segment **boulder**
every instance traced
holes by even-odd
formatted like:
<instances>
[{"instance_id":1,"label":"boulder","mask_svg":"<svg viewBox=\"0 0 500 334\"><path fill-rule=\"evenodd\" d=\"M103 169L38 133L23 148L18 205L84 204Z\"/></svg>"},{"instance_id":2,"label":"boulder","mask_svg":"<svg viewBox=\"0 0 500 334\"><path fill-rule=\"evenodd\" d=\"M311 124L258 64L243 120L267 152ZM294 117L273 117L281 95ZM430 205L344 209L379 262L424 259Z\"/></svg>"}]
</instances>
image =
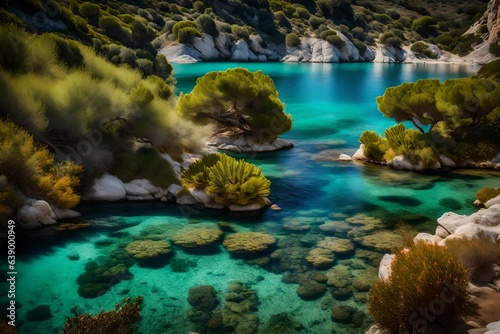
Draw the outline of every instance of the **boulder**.
<instances>
[{"instance_id":1,"label":"boulder","mask_svg":"<svg viewBox=\"0 0 500 334\"><path fill-rule=\"evenodd\" d=\"M212 199L203 189L192 188L189 192L197 202L204 204L207 204L211 202L213 200Z\"/></svg>"},{"instance_id":2,"label":"boulder","mask_svg":"<svg viewBox=\"0 0 500 334\"><path fill-rule=\"evenodd\" d=\"M28 200L21 208L17 210L16 219L18 222L20 227L24 229L32 229L40 227L46 225L51 225L56 224L57 215L52 211L50 205L46 201L40 200Z\"/></svg>"},{"instance_id":3,"label":"boulder","mask_svg":"<svg viewBox=\"0 0 500 334\"><path fill-rule=\"evenodd\" d=\"M428 243L434 243L436 244L443 240L441 237L427 233L418 233L413 240L414 242L415 243L419 241L422 241Z\"/></svg>"},{"instance_id":4,"label":"boulder","mask_svg":"<svg viewBox=\"0 0 500 334\"><path fill-rule=\"evenodd\" d=\"M349 239L345 239L334 237L327 237L317 243L317 247L327 249L333 252L338 255L347 255L352 253L355 251L355 247L353 243Z\"/></svg>"},{"instance_id":5,"label":"boulder","mask_svg":"<svg viewBox=\"0 0 500 334\"><path fill-rule=\"evenodd\" d=\"M394 260L396 256L395 254L385 254L382 259L379 266L379 272L378 274L380 279L384 281L387 281L391 274L391 269L392 263Z\"/></svg>"},{"instance_id":6,"label":"boulder","mask_svg":"<svg viewBox=\"0 0 500 334\"><path fill-rule=\"evenodd\" d=\"M442 166L445 167L453 168L457 167L456 163L452 160L446 156L442 154L439 155L439 160Z\"/></svg>"},{"instance_id":7,"label":"boulder","mask_svg":"<svg viewBox=\"0 0 500 334\"><path fill-rule=\"evenodd\" d=\"M338 305L333 307L331 317L334 322L345 323L347 324L350 323L352 318L355 311L356 310L352 307L348 306L338 306Z\"/></svg>"},{"instance_id":8,"label":"boulder","mask_svg":"<svg viewBox=\"0 0 500 334\"><path fill-rule=\"evenodd\" d=\"M469 217L464 215L459 215L453 212L444 213L440 218L436 219L438 223L444 227L438 226L436 229L435 235L436 235L442 238L445 238L451 234L453 234L457 228L469 222Z\"/></svg>"},{"instance_id":9,"label":"boulder","mask_svg":"<svg viewBox=\"0 0 500 334\"><path fill-rule=\"evenodd\" d=\"M80 217L82 215L78 212L70 209L62 209L53 205L50 205L51 208L56 217L57 220L70 219L72 219Z\"/></svg>"},{"instance_id":10,"label":"boulder","mask_svg":"<svg viewBox=\"0 0 500 334\"><path fill-rule=\"evenodd\" d=\"M171 184L167 189L168 192L177 197L177 194L183 189L181 185L175 184Z\"/></svg>"},{"instance_id":11,"label":"boulder","mask_svg":"<svg viewBox=\"0 0 500 334\"><path fill-rule=\"evenodd\" d=\"M364 144L361 144L359 148L352 157L352 159L359 160L364 160L366 159L364 153Z\"/></svg>"},{"instance_id":12,"label":"boulder","mask_svg":"<svg viewBox=\"0 0 500 334\"><path fill-rule=\"evenodd\" d=\"M301 299L306 300L315 300L323 296L327 290L325 286L317 283L311 283L303 285L302 285L298 287L297 292L298 295Z\"/></svg>"},{"instance_id":13,"label":"boulder","mask_svg":"<svg viewBox=\"0 0 500 334\"><path fill-rule=\"evenodd\" d=\"M389 161L389 165L398 170L414 170L415 168L407 157L403 156L396 156L393 160Z\"/></svg>"},{"instance_id":14,"label":"boulder","mask_svg":"<svg viewBox=\"0 0 500 334\"><path fill-rule=\"evenodd\" d=\"M352 159L349 155L345 154L340 154L339 159L338 157L338 161L351 161Z\"/></svg>"},{"instance_id":15,"label":"boulder","mask_svg":"<svg viewBox=\"0 0 500 334\"><path fill-rule=\"evenodd\" d=\"M197 203L197 202L194 197L190 194L186 194L179 197L176 196L176 203L182 205L193 205Z\"/></svg>"},{"instance_id":16,"label":"boulder","mask_svg":"<svg viewBox=\"0 0 500 334\"><path fill-rule=\"evenodd\" d=\"M161 49L159 53L164 55L167 59L169 63L192 63L201 62L202 54L192 46L185 44L177 44L173 43L166 46Z\"/></svg>"},{"instance_id":17,"label":"boulder","mask_svg":"<svg viewBox=\"0 0 500 334\"><path fill-rule=\"evenodd\" d=\"M131 183L124 183L123 186L125 190L127 195L134 196L149 196L150 194L148 191L141 187L135 184Z\"/></svg>"},{"instance_id":18,"label":"boulder","mask_svg":"<svg viewBox=\"0 0 500 334\"><path fill-rule=\"evenodd\" d=\"M89 190L82 197L83 200L96 201L117 201L122 200L126 198L126 191L123 182L116 177L108 174L104 174L101 178L94 180Z\"/></svg>"},{"instance_id":19,"label":"boulder","mask_svg":"<svg viewBox=\"0 0 500 334\"><path fill-rule=\"evenodd\" d=\"M218 305L218 301L216 297L216 291L212 286L208 285L204 285L198 286L193 287L188 290L188 302L192 307L204 312L210 312Z\"/></svg>"},{"instance_id":20,"label":"boulder","mask_svg":"<svg viewBox=\"0 0 500 334\"><path fill-rule=\"evenodd\" d=\"M149 180L145 179L135 179L128 183L129 184L135 185L145 190L150 194L156 198L160 198L167 194L166 190L156 186L152 184ZM128 194L128 190L126 189L127 190L127 194Z\"/></svg>"}]
</instances>

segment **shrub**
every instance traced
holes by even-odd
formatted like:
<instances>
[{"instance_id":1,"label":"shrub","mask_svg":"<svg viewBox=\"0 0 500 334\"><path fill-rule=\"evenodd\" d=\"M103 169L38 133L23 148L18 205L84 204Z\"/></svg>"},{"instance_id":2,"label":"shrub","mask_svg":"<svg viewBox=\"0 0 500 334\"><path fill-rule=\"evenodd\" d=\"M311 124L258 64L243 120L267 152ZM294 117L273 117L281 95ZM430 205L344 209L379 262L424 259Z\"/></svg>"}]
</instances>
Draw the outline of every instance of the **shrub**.
<instances>
[{"instance_id":1,"label":"shrub","mask_svg":"<svg viewBox=\"0 0 500 334\"><path fill-rule=\"evenodd\" d=\"M196 12L200 13L204 13L205 9L206 9L206 5L201 1L198 0L194 2L193 6Z\"/></svg>"},{"instance_id":2,"label":"shrub","mask_svg":"<svg viewBox=\"0 0 500 334\"><path fill-rule=\"evenodd\" d=\"M345 44L345 43L340 36L334 35L330 35L326 37L326 41L331 44L335 45L336 47L340 49L341 48L346 45Z\"/></svg>"},{"instance_id":3,"label":"shrub","mask_svg":"<svg viewBox=\"0 0 500 334\"><path fill-rule=\"evenodd\" d=\"M201 14L196 20L197 23L200 29L204 32L211 35L211 36L216 37L220 34L218 30L215 22L210 16L206 14Z\"/></svg>"},{"instance_id":4,"label":"shrub","mask_svg":"<svg viewBox=\"0 0 500 334\"><path fill-rule=\"evenodd\" d=\"M54 164L54 155L45 147L34 142L33 137L25 131L12 122L0 120L0 156L3 158L0 161L0 175L4 176L9 184L13 185L24 193L34 197L44 199L53 204L62 208L72 208L78 204L80 197L76 194L75 189L79 184L78 176L82 171L81 167L67 161L58 164ZM4 189L9 188L4 185Z\"/></svg>"},{"instance_id":5,"label":"shrub","mask_svg":"<svg viewBox=\"0 0 500 334\"><path fill-rule=\"evenodd\" d=\"M489 275L494 275L494 265L500 265L500 246L493 240L483 235L478 238L469 239L464 237L457 239L446 239L446 247L454 254L455 254L462 264L467 270L469 274L469 278L471 282L482 283L489 283L484 281L490 279ZM497 187L497 195L500 194L500 189Z\"/></svg>"},{"instance_id":6,"label":"shrub","mask_svg":"<svg viewBox=\"0 0 500 334\"><path fill-rule=\"evenodd\" d=\"M467 271L455 256L444 247L434 244L420 242L413 245L407 250L396 250L396 257L392 265L391 277L386 281L378 281L370 293L368 309L373 318L383 329L390 333L413 332L425 332L429 323L437 322L449 327L454 323L455 317L477 315L475 309L476 305L472 302L468 287L468 278ZM422 318L421 310L432 313L432 317ZM439 306L439 312L433 311Z\"/></svg>"},{"instance_id":7,"label":"shrub","mask_svg":"<svg viewBox=\"0 0 500 334\"><path fill-rule=\"evenodd\" d=\"M248 163L243 160L238 160L224 154L216 153L204 157L200 160L189 166L188 170L181 177L182 184L186 187L190 187L205 188L206 193L212 197L216 203L222 204L228 206L233 204L240 205L246 205L255 201L259 201L261 197L269 196L270 190L270 181L265 178L261 171L261 167L257 168L252 164Z\"/></svg>"},{"instance_id":8,"label":"shrub","mask_svg":"<svg viewBox=\"0 0 500 334\"><path fill-rule=\"evenodd\" d=\"M138 297L132 302L130 298L126 298L122 305L116 304L115 310L106 312L102 311L95 316L88 314L79 315L69 318L67 318L61 333L64 334L71 334L75 333L82 334L106 334L110 333L131 334L135 333L137 328L136 324L140 319L140 305L142 302L142 297Z\"/></svg>"},{"instance_id":9,"label":"shrub","mask_svg":"<svg viewBox=\"0 0 500 334\"><path fill-rule=\"evenodd\" d=\"M112 16L105 16L100 18L98 22L99 28L108 36L121 42L126 45L130 44L132 40L131 33L129 30L122 26L122 25L118 19Z\"/></svg>"},{"instance_id":10,"label":"shrub","mask_svg":"<svg viewBox=\"0 0 500 334\"><path fill-rule=\"evenodd\" d=\"M238 40L240 39L247 40L249 39L250 34L247 27L234 24L232 25L231 26L231 31L235 38Z\"/></svg>"},{"instance_id":11,"label":"shrub","mask_svg":"<svg viewBox=\"0 0 500 334\"><path fill-rule=\"evenodd\" d=\"M298 7L296 10L297 16L303 20L307 20L311 17L311 13L306 9L301 7Z\"/></svg>"},{"instance_id":12,"label":"shrub","mask_svg":"<svg viewBox=\"0 0 500 334\"><path fill-rule=\"evenodd\" d=\"M191 27L186 27L188 28L183 28L178 31L177 37L179 42L182 43L191 43L195 37L200 37L202 36L200 32L195 28Z\"/></svg>"},{"instance_id":13,"label":"shrub","mask_svg":"<svg viewBox=\"0 0 500 334\"><path fill-rule=\"evenodd\" d=\"M483 34L488 33L489 29L488 31L488 26L486 24L482 24L484 25L481 25L479 29L479 33Z\"/></svg>"},{"instance_id":14,"label":"shrub","mask_svg":"<svg viewBox=\"0 0 500 334\"><path fill-rule=\"evenodd\" d=\"M285 40L287 45L291 47L296 47L300 45L300 40L299 36L295 33L289 33L288 35L287 33Z\"/></svg>"},{"instance_id":15,"label":"shrub","mask_svg":"<svg viewBox=\"0 0 500 334\"><path fill-rule=\"evenodd\" d=\"M497 57L500 57L500 45L496 43L491 43L490 42L488 51L492 54Z\"/></svg>"},{"instance_id":16,"label":"shrub","mask_svg":"<svg viewBox=\"0 0 500 334\"><path fill-rule=\"evenodd\" d=\"M367 35L363 28L359 27L356 27L352 29L352 33L353 37L361 41L365 41L367 37Z\"/></svg>"},{"instance_id":17,"label":"shrub","mask_svg":"<svg viewBox=\"0 0 500 334\"><path fill-rule=\"evenodd\" d=\"M380 43L383 44L390 45L396 48L398 48L401 46L402 42L401 38L396 36L393 32L387 32L380 35L379 40Z\"/></svg>"},{"instance_id":18,"label":"shrub","mask_svg":"<svg viewBox=\"0 0 500 334\"><path fill-rule=\"evenodd\" d=\"M202 158L190 164L188 169L183 173L181 178L183 186L187 188L202 188L209 184L209 178L210 168L214 166L221 158L222 154L217 153L203 156Z\"/></svg>"},{"instance_id":19,"label":"shrub","mask_svg":"<svg viewBox=\"0 0 500 334\"><path fill-rule=\"evenodd\" d=\"M365 44L361 41L357 39L354 39L353 42L354 46L359 50L360 55L362 55L366 52L367 48L366 44Z\"/></svg>"},{"instance_id":20,"label":"shrub","mask_svg":"<svg viewBox=\"0 0 500 334\"><path fill-rule=\"evenodd\" d=\"M317 17L318 16L313 15L308 19L309 23L313 29L317 29L324 21Z\"/></svg>"},{"instance_id":21,"label":"shrub","mask_svg":"<svg viewBox=\"0 0 500 334\"><path fill-rule=\"evenodd\" d=\"M380 135L377 134L373 131L364 131L361 135L359 141L365 145L364 153L366 157L370 160L377 161L382 161L384 156L385 150L384 146L385 142Z\"/></svg>"},{"instance_id":22,"label":"shrub","mask_svg":"<svg viewBox=\"0 0 500 334\"><path fill-rule=\"evenodd\" d=\"M483 187L475 194L476 199L483 203L487 202L488 200L500 195L500 188Z\"/></svg>"},{"instance_id":23,"label":"shrub","mask_svg":"<svg viewBox=\"0 0 500 334\"><path fill-rule=\"evenodd\" d=\"M144 147L134 152L127 152L117 157L114 165L111 170L121 180L125 182L129 182L135 179L140 179L144 178L149 180L153 184L157 186L166 188L171 184L178 184L179 182L171 165L164 159L153 149Z\"/></svg>"},{"instance_id":24,"label":"shrub","mask_svg":"<svg viewBox=\"0 0 500 334\"><path fill-rule=\"evenodd\" d=\"M82 15L86 18L89 23L95 26L97 26L100 16L101 18L100 7L97 5L89 2L85 2L80 6L79 10Z\"/></svg>"},{"instance_id":25,"label":"shrub","mask_svg":"<svg viewBox=\"0 0 500 334\"><path fill-rule=\"evenodd\" d=\"M184 20L179 22L178 22L172 26L172 33L174 34L178 37L179 30L186 28L192 28L197 29L197 25L195 22L191 21Z\"/></svg>"},{"instance_id":26,"label":"shrub","mask_svg":"<svg viewBox=\"0 0 500 334\"><path fill-rule=\"evenodd\" d=\"M336 35L338 34L334 31L329 29L326 29L322 31L321 32L319 35L320 38L326 40L327 37L332 35Z\"/></svg>"},{"instance_id":27,"label":"shrub","mask_svg":"<svg viewBox=\"0 0 500 334\"><path fill-rule=\"evenodd\" d=\"M412 23L411 29L419 34L424 37L427 38L432 35L432 36L436 36L437 34L437 29L436 22L432 17L428 16L424 16L416 20Z\"/></svg>"}]
</instances>

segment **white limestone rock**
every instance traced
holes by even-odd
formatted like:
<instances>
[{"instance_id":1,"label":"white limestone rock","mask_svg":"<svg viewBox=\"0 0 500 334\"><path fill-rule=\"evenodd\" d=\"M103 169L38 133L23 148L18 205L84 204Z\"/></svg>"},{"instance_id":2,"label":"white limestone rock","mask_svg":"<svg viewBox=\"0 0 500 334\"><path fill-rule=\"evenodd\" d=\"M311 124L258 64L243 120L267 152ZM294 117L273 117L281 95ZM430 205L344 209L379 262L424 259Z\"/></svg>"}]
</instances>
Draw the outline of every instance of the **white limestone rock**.
<instances>
[{"instance_id":1,"label":"white limestone rock","mask_svg":"<svg viewBox=\"0 0 500 334\"><path fill-rule=\"evenodd\" d=\"M494 205L500 204L500 195L496 196L497 197L492 198L484 203L485 208L489 208L493 206Z\"/></svg>"},{"instance_id":2,"label":"white limestone rock","mask_svg":"<svg viewBox=\"0 0 500 334\"><path fill-rule=\"evenodd\" d=\"M379 273L378 275L381 280L386 281L388 280L391 274L391 269L392 263L394 260L396 256L395 254L385 254L382 259L379 266Z\"/></svg>"},{"instance_id":3,"label":"white limestone rock","mask_svg":"<svg viewBox=\"0 0 500 334\"><path fill-rule=\"evenodd\" d=\"M345 154L340 154L339 158L336 160L341 161L352 161L352 159L349 155Z\"/></svg>"},{"instance_id":4,"label":"white limestone rock","mask_svg":"<svg viewBox=\"0 0 500 334\"><path fill-rule=\"evenodd\" d=\"M246 41L242 40L238 40L232 48L231 62L232 61L253 61L257 60L257 58L253 52L251 52Z\"/></svg>"},{"instance_id":5,"label":"white limestone rock","mask_svg":"<svg viewBox=\"0 0 500 334\"><path fill-rule=\"evenodd\" d=\"M51 208L56 217L57 220L70 219L72 219L80 217L81 215L80 213L74 210L68 209L64 209L51 205L50 206Z\"/></svg>"},{"instance_id":6,"label":"white limestone rock","mask_svg":"<svg viewBox=\"0 0 500 334\"><path fill-rule=\"evenodd\" d=\"M454 233L457 228L466 224L469 222L469 217L465 215L459 215L453 212L445 212L441 217L437 219L437 222L445 228L438 226L435 233L438 237L445 238Z\"/></svg>"},{"instance_id":7,"label":"white limestone rock","mask_svg":"<svg viewBox=\"0 0 500 334\"><path fill-rule=\"evenodd\" d=\"M89 190L82 197L83 200L98 201L117 201L122 200L126 198L126 191L124 187L123 182L114 176L109 174L105 174L100 178L94 180Z\"/></svg>"},{"instance_id":8,"label":"white limestone rock","mask_svg":"<svg viewBox=\"0 0 500 334\"><path fill-rule=\"evenodd\" d=\"M186 44L170 44L161 49L159 53L164 55L170 63L192 63L201 62L202 54L197 50L191 46Z\"/></svg>"},{"instance_id":9,"label":"white limestone rock","mask_svg":"<svg viewBox=\"0 0 500 334\"><path fill-rule=\"evenodd\" d=\"M218 51L215 46L212 36L208 34L204 34L202 38L195 37L193 41L193 47L201 54L200 59L205 60L216 60L220 59L220 55Z\"/></svg>"},{"instance_id":10,"label":"white limestone rock","mask_svg":"<svg viewBox=\"0 0 500 334\"><path fill-rule=\"evenodd\" d=\"M364 144L361 144L359 148L352 157L353 159L358 160L365 160L366 158L364 154L364 148L365 148Z\"/></svg>"},{"instance_id":11,"label":"white limestone rock","mask_svg":"<svg viewBox=\"0 0 500 334\"><path fill-rule=\"evenodd\" d=\"M421 241L428 243L438 244L441 240L444 240L441 237L427 233L418 233L413 240L414 242L415 243Z\"/></svg>"},{"instance_id":12,"label":"white limestone rock","mask_svg":"<svg viewBox=\"0 0 500 334\"><path fill-rule=\"evenodd\" d=\"M213 200L212 199L204 190L200 189L192 188L191 190L190 188L190 193L198 203L207 204L211 202Z\"/></svg>"},{"instance_id":13,"label":"white limestone rock","mask_svg":"<svg viewBox=\"0 0 500 334\"><path fill-rule=\"evenodd\" d=\"M190 194L186 194L176 198L176 202L177 204L186 205L193 205L197 203L194 197Z\"/></svg>"}]
</instances>

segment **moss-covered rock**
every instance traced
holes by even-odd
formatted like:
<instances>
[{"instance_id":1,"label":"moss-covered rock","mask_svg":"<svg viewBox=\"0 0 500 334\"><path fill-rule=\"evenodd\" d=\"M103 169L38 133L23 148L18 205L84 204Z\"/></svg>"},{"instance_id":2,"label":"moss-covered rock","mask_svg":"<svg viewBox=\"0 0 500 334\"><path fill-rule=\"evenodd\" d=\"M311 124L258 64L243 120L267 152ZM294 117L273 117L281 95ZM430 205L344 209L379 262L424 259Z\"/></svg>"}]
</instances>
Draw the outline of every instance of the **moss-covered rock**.
<instances>
[{"instance_id":1,"label":"moss-covered rock","mask_svg":"<svg viewBox=\"0 0 500 334\"><path fill-rule=\"evenodd\" d=\"M225 238L223 245L228 251L232 253L253 254L263 252L267 250L276 243L276 239L272 235L258 232L241 232L232 234Z\"/></svg>"},{"instance_id":2,"label":"moss-covered rock","mask_svg":"<svg viewBox=\"0 0 500 334\"><path fill-rule=\"evenodd\" d=\"M315 248L310 251L306 257L307 261L314 266L318 267L323 268L331 267L335 261L335 257L332 251L327 249L321 248Z\"/></svg>"},{"instance_id":3,"label":"moss-covered rock","mask_svg":"<svg viewBox=\"0 0 500 334\"><path fill-rule=\"evenodd\" d=\"M317 243L317 246L321 248L327 249L333 252L338 255L349 255L355 251L355 247L353 243L349 239L345 239L333 237L327 237Z\"/></svg>"},{"instance_id":4,"label":"moss-covered rock","mask_svg":"<svg viewBox=\"0 0 500 334\"><path fill-rule=\"evenodd\" d=\"M168 241L160 240L137 240L130 243L125 247L125 251L135 259L139 260L150 259L161 255L165 255L171 253L171 246Z\"/></svg>"},{"instance_id":5,"label":"moss-covered rock","mask_svg":"<svg viewBox=\"0 0 500 334\"><path fill-rule=\"evenodd\" d=\"M223 233L220 229L216 228L209 228L187 227L189 228L184 228L172 236L172 240L174 243L176 245L188 248L192 248L208 246L212 245L218 242L221 238Z\"/></svg>"}]
</instances>

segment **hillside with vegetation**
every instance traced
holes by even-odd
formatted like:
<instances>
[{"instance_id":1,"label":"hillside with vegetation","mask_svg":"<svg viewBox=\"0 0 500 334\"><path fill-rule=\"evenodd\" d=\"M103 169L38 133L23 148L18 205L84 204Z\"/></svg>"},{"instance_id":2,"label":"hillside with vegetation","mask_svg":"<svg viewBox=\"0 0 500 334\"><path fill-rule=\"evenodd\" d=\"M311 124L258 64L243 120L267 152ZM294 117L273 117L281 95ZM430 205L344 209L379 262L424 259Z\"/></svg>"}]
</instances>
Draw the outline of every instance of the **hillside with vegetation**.
<instances>
[{"instance_id":1,"label":"hillside with vegetation","mask_svg":"<svg viewBox=\"0 0 500 334\"><path fill-rule=\"evenodd\" d=\"M167 79L172 69L158 52L165 47L168 58L176 61L179 55L186 55L205 60L230 59L237 60L278 60L300 48L301 41L308 45L310 37L327 43L322 48L332 46L336 52L347 54L336 59L329 58L323 61L372 61L375 57L371 53L381 45L394 54L403 47L417 58L432 59L440 57L443 51L464 57L485 41L490 45L490 53L498 56L498 38L496 31L488 32L494 26L483 19L489 1L481 0L451 2L443 1L417 1L381 0L377 1L349 0L260 0L244 1L232 0L131 1L122 2L113 0L91 1L74 0L45 3L38 0L4 1L0 9L2 21L25 27L34 32L54 32L90 46L116 64L126 64L141 71L145 75L154 74ZM246 48L251 51L250 56L245 57ZM476 21L477 28L469 29ZM387 60L398 61L401 57ZM308 60L297 58L290 61ZM243 41L248 47L240 46Z\"/></svg>"}]
</instances>

